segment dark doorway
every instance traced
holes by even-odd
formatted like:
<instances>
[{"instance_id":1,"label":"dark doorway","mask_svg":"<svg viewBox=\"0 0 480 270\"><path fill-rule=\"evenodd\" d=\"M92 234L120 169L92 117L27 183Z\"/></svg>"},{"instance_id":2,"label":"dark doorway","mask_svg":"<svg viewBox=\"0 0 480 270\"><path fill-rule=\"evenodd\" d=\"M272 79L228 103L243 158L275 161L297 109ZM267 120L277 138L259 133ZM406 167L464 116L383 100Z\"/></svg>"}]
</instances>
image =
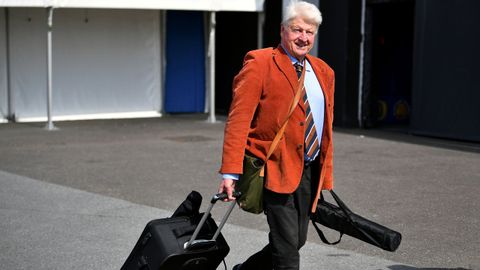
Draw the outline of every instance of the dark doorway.
<instances>
[{"instance_id":1,"label":"dark doorway","mask_svg":"<svg viewBox=\"0 0 480 270\"><path fill-rule=\"evenodd\" d=\"M216 89L215 107L217 114L227 114L231 103L232 87L233 77L242 69L243 58L248 51L257 49L258 45L258 13L250 12L218 12L216 16L216 77L215 81ZM280 27L282 12L282 2L277 0L266 0L264 7L265 18L263 32L263 43L260 47L274 47L278 46L280 39Z\"/></svg>"},{"instance_id":2,"label":"dark doorway","mask_svg":"<svg viewBox=\"0 0 480 270\"><path fill-rule=\"evenodd\" d=\"M265 0L264 5L265 20L264 24L263 39L263 47L277 47L280 43L280 26L282 18L282 1L274 0Z\"/></svg>"},{"instance_id":3,"label":"dark doorway","mask_svg":"<svg viewBox=\"0 0 480 270\"><path fill-rule=\"evenodd\" d=\"M414 18L414 1L403 0L377 1L367 1L365 20L365 44L364 81L362 92L362 118L364 127L384 127L404 129L408 129L410 119L411 103L412 73Z\"/></svg>"},{"instance_id":4,"label":"dark doorway","mask_svg":"<svg viewBox=\"0 0 480 270\"><path fill-rule=\"evenodd\" d=\"M253 12L218 12L216 16L216 55L215 84L216 94L215 98L216 110L217 114L227 114L231 103L232 87L233 78L241 70L244 55L249 51L257 48L257 18L258 14Z\"/></svg>"}]
</instances>

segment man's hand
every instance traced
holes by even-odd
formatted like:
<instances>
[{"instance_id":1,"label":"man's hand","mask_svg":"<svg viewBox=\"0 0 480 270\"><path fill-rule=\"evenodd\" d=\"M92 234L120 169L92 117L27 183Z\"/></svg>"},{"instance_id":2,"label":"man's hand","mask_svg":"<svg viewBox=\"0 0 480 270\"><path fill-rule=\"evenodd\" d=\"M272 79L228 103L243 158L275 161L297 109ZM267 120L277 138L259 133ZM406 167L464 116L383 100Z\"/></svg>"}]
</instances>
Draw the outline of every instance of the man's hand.
<instances>
[{"instance_id":1,"label":"man's hand","mask_svg":"<svg viewBox=\"0 0 480 270\"><path fill-rule=\"evenodd\" d=\"M219 193L227 193L228 197L228 198L223 201L231 201L235 200L235 197L233 197L233 193L235 188L235 180L228 178L223 178L223 179L220 184L219 189Z\"/></svg>"}]
</instances>

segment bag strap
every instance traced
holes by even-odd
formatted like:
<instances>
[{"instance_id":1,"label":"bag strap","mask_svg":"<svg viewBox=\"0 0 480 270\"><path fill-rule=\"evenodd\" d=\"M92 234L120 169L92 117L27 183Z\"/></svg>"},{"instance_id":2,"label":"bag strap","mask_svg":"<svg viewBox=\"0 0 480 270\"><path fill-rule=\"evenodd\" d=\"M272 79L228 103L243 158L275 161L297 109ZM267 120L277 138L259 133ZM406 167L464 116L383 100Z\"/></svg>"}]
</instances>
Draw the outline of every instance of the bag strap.
<instances>
[{"instance_id":1,"label":"bag strap","mask_svg":"<svg viewBox=\"0 0 480 270\"><path fill-rule=\"evenodd\" d=\"M346 205L333 190L329 190L329 191L336 202L337 204L344 213L351 223L352 221L351 217L352 213L352 212Z\"/></svg>"},{"instance_id":2,"label":"bag strap","mask_svg":"<svg viewBox=\"0 0 480 270\"><path fill-rule=\"evenodd\" d=\"M342 211L343 211L351 225L356 229L362 233L365 237L369 238L372 242L377 244L377 246L378 246L382 245L368 233L354 222L353 223L352 216L353 212L348 208L333 190L329 190L334 199Z\"/></svg>"},{"instance_id":3,"label":"bag strap","mask_svg":"<svg viewBox=\"0 0 480 270\"><path fill-rule=\"evenodd\" d=\"M316 223L312 219L312 223L323 243L330 245L335 245L339 243L340 243L341 239L344 234L343 232L340 232L340 235L338 240L334 242L330 242L328 241L323 233Z\"/></svg>"},{"instance_id":4,"label":"bag strap","mask_svg":"<svg viewBox=\"0 0 480 270\"><path fill-rule=\"evenodd\" d=\"M324 234L316 223L312 218L311 221L319 236L323 243L330 245L335 245L339 243L340 243L341 239L344 234L343 232L339 232L340 234L339 238L337 241L333 242L328 241ZM320 191L320 200L324 200L323 194Z\"/></svg>"},{"instance_id":5,"label":"bag strap","mask_svg":"<svg viewBox=\"0 0 480 270\"><path fill-rule=\"evenodd\" d=\"M264 177L264 169L266 164L268 160L275 150L286 128L288 121L290 118L297 105L304 90L304 88L305 68L303 68L301 76L299 79L299 83L296 94L295 95L291 105L290 108L288 115L284 123L275 136L270 147L264 162L260 171L260 176Z\"/></svg>"}]
</instances>

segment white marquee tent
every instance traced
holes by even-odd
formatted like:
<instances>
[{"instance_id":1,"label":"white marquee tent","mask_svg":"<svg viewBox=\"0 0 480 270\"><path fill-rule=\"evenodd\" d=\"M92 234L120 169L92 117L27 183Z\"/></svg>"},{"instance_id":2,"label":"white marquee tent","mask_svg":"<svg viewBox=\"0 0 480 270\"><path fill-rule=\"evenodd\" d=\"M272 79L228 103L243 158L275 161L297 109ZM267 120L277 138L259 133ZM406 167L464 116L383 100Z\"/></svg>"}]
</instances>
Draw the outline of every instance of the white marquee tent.
<instances>
[{"instance_id":1,"label":"white marquee tent","mask_svg":"<svg viewBox=\"0 0 480 270\"><path fill-rule=\"evenodd\" d=\"M206 63L207 69L207 98L205 110L211 113L210 120L214 121L214 46L209 46L215 38L215 11L234 11L263 12L263 0L180 0L122 1L90 0L12 1L0 0L0 123L9 117L16 121L45 121L79 119L158 116L162 111L165 63L164 38L165 10L184 10L205 11L208 18L209 43Z\"/></svg>"},{"instance_id":2,"label":"white marquee tent","mask_svg":"<svg viewBox=\"0 0 480 270\"><path fill-rule=\"evenodd\" d=\"M0 7L37 7L74 8L81 8L130 9L143 9L166 10L190 10L213 11L252 11L254 12L263 11L263 0L142 0L132 1L122 0L124 1L117 0L113 1L109 0L28 0L0 0Z\"/></svg>"}]
</instances>

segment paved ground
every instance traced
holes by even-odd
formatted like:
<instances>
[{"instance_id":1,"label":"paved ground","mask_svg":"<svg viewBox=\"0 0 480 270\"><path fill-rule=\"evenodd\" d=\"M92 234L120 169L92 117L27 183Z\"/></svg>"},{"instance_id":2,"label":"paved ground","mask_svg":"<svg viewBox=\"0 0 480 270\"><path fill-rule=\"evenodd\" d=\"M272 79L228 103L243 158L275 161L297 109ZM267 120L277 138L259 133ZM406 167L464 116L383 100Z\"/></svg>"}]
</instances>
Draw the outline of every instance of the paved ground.
<instances>
[{"instance_id":1,"label":"paved ground","mask_svg":"<svg viewBox=\"0 0 480 270\"><path fill-rule=\"evenodd\" d=\"M41 124L1 124L0 130L0 265L6 269L118 269L147 220L168 216L192 189L200 191L207 198L217 189L219 178L216 172L220 162L223 123L208 124L200 114L151 119L63 122L55 123L59 131L46 131ZM312 229L304 253L303 269L389 269L393 270L428 269L480 269L480 240L478 236L480 217L478 194L480 190L480 146L446 141L379 132L335 129L335 172L337 192L352 209L362 215L402 232L404 238L399 250L392 254L347 237L335 248L323 246ZM252 246L264 244L266 227L263 216L256 216L236 210L230 219L224 234L233 249L226 261L230 266L255 251ZM223 213L224 205L214 211L216 219Z\"/></svg>"}]
</instances>

